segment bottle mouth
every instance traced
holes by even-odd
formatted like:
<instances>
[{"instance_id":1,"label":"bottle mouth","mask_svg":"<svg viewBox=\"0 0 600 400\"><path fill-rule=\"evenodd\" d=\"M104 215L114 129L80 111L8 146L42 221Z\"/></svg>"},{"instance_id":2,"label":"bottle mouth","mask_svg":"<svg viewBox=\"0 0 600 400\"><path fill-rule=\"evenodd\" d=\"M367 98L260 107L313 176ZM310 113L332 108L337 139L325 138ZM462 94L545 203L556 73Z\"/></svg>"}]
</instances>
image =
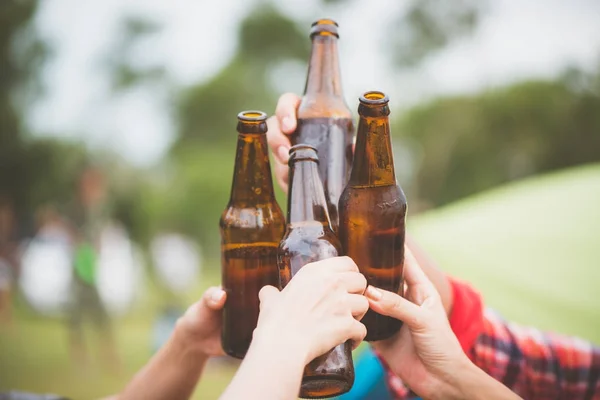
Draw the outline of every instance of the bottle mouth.
<instances>
[{"instance_id":1,"label":"bottle mouth","mask_svg":"<svg viewBox=\"0 0 600 400\"><path fill-rule=\"evenodd\" d=\"M290 165L295 162L299 161L308 160L314 161L318 163L318 152L316 148L312 146L305 144L298 144L291 147L289 151L290 158L289 159L289 163Z\"/></svg>"},{"instance_id":2,"label":"bottle mouth","mask_svg":"<svg viewBox=\"0 0 600 400\"><path fill-rule=\"evenodd\" d=\"M337 27L339 27L338 23L332 19L328 18L321 18L311 24L311 28L312 27L319 25L334 25Z\"/></svg>"},{"instance_id":3,"label":"bottle mouth","mask_svg":"<svg viewBox=\"0 0 600 400\"><path fill-rule=\"evenodd\" d=\"M388 103L390 98L382 92L378 91L368 91L363 94L359 99L362 104L369 105L383 105Z\"/></svg>"},{"instance_id":4,"label":"bottle mouth","mask_svg":"<svg viewBox=\"0 0 600 400\"><path fill-rule=\"evenodd\" d=\"M312 23L310 33L311 38L316 35L325 36L334 36L339 38L338 29L338 24L334 20L327 18L322 18Z\"/></svg>"},{"instance_id":5,"label":"bottle mouth","mask_svg":"<svg viewBox=\"0 0 600 400\"><path fill-rule=\"evenodd\" d=\"M247 122L261 122L266 121L267 117L267 114L261 111L255 110L250 110L246 111L243 111L238 114L238 118L240 121Z\"/></svg>"}]
</instances>

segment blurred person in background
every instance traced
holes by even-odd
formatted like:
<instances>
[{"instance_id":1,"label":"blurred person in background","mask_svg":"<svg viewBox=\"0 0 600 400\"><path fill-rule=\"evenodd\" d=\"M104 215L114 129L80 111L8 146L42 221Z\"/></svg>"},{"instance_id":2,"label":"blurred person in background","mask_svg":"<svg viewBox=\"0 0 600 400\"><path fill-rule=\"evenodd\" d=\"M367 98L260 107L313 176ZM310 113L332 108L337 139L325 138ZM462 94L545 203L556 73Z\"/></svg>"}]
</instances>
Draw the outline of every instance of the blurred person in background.
<instances>
[{"instance_id":1,"label":"blurred person in background","mask_svg":"<svg viewBox=\"0 0 600 400\"><path fill-rule=\"evenodd\" d=\"M16 223L14 210L9 200L0 196L0 326L12 323L12 290L17 273L17 256L16 251L18 243L16 236Z\"/></svg>"},{"instance_id":2,"label":"blurred person in background","mask_svg":"<svg viewBox=\"0 0 600 400\"><path fill-rule=\"evenodd\" d=\"M493 311L484 307L482 296L468 284L445 274L413 240L407 236L407 245L439 293L453 331L467 356L481 369L526 399L600 399L600 348L585 340L542 332L533 328L526 328L506 321ZM267 138L275 159L275 173L278 184L287 192L288 164L290 141L289 136L295 131L297 122L297 111L301 98L294 94L288 93L281 96L277 105L275 115L268 120ZM401 332L388 340L373 344L386 370L388 385L396 399L406 399L414 395L409 388L413 372L411 364L407 364L402 356L404 346Z\"/></svg>"},{"instance_id":3,"label":"blurred person in background","mask_svg":"<svg viewBox=\"0 0 600 400\"><path fill-rule=\"evenodd\" d=\"M101 346L100 353L111 370L115 371L120 365L109 315L99 294L96 279L101 230L109 219L109 211L105 178L100 168L89 166L83 169L78 181L76 201L69 211L69 218L72 225L74 249L73 254L73 280L68 322L70 334L70 347L72 356L79 365L86 365L89 357L84 338L84 321L88 320L92 322Z\"/></svg>"}]
</instances>

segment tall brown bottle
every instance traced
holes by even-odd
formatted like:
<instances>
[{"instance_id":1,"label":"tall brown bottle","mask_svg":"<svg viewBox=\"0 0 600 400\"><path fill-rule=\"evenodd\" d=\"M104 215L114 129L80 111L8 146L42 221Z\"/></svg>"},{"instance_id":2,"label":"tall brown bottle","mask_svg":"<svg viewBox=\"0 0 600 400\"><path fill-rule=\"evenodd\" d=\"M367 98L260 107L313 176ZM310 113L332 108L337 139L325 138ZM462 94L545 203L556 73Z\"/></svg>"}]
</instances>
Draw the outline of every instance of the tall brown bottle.
<instances>
[{"instance_id":1,"label":"tall brown bottle","mask_svg":"<svg viewBox=\"0 0 600 400\"><path fill-rule=\"evenodd\" d=\"M358 131L352 170L350 180L340 200L340 221L339 236L346 255L354 260L371 285L403 295L403 276L405 229L405 220L407 209L406 199L401 187L396 183L390 134L388 98L382 92L367 92L360 98ZM374 341L388 338L400 329L402 323L395 319L381 315L370 310L361 321L368 328L365 340Z\"/></svg>"},{"instance_id":2,"label":"tall brown bottle","mask_svg":"<svg viewBox=\"0 0 600 400\"><path fill-rule=\"evenodd\" d=\"M318 172L318 158L315 148L307 145L296 145L291 148L289 163L290 169L287 220L287 229L279 248L278 259L281 286L284 287L303 266L309 263L341 255L342 248L338 239L331 228L322 184ZM354 371L351 344L347 342L338 346L312 361L305 367L300 394L301 398L323 398L339 395L350 390L354 381Z\"/></svg>"},{"instance_id":3,"label":"tall brown bottle","mask_svg":"<svg viewBox=\"0 0 600 400\"><path fill-rule=\"evenodd\" d=\"M268 285L278 286L279 280L277 265L277 250L285 228L284 216L275 198L271 174L266 136L266 114L258 111L247 111L239 114L237 129L239 133L231 194L229 202L220 219L222 271L222 285L227 294L227 300L223 311L222 328L222 346L226 353L237 358L243 358L247 351L257 324L259 309L258 293L263 286Z\"/></svg>"},{"instance_id":4,"label":"tall brown bottle","mask_svg":"<svg viewBox=\"0 0 600 400\"><path fill-rule=\"evenodd\" d=\"M310 35L312 42L312 49L304 94L298 110L298 123L296 131L291 137L292 144L309 144L317 149L320 161L319 166L319 173L324 185L326 199L333 229L337 232L338 220L338 205L339 199L349 177L352 160L353 125L352 114L346 103L343 95L337 45L339 36L336 22L330 19L320 19L312 24Z\"/></svg>"}]
</instances>

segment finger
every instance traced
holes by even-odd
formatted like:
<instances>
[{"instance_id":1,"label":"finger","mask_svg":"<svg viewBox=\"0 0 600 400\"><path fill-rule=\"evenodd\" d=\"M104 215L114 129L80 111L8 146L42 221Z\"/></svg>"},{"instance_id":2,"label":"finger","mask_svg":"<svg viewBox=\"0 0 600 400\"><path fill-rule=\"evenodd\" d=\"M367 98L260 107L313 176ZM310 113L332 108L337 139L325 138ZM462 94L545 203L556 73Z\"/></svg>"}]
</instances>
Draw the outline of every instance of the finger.
<instances>
[{"instance_id":1,"label":"finger","mask_svg":"<svg viewBox=\"0 0 600 400\"><path fill-rule=\"evenodd\" d=\"M271 149L274 156L275 160L282 164L287 165L289 157L290 140L281 130L280 124L276 117L270 117L267 121L267 138L268 144Z\"/></svg>"},{"instance_id":2,"label":"finger","mask_svg":"<svg viewBox=\"0 0 600 400\"><path fill-rule=\"evenodd\" d=\"M288 190L289 173L289 169L287 165L282 164L275 160L275 173L276 181L283 191L287 194Z\"/></svg>"},{"instance_id":3,"label":"finger","mask_svg":"<svg viewBox=\"0 0 600 400\"><path fill-rule=\"evenodd\" d=\"M211 310L218 311L222 309L225 303L226 299L226 292L222 288L218 287L211 287L205 291L202 298L202 303Z\"/></svg>"},{"instance_id":4,"label":"finger","mask_svg":"<svg viewBox=\"0 0 600 400\"><path fill-rule=\"evenodd\" d=\"M367 330L364 324L354 319L352 319L347 322L346 338L352 342L354 350L364 339L367 333Z\"/></svg>"},{"instance_id":5,"label":"finger","mask_svg":"<svg viewBox=\"0 0 600 400\"><path fill-rule=\"evenodd\" d=\"M408 247L405 247L404 276L406 282L409 288L416 288L418 292L419 297L425 298L438 294L433 284L425 274L419 265L414 256Z\"/></svg>"},{"instance_id":6,"label":"finger","mask_svg":"<svg viewBox=\"0 0 600 400\"><path fill-rule=\"evenodd\" d=\"M355 319L360 320L368 310L370 306L367 298L361 294L348 294L346 300L345 299L346 304L350 307L351 314Z\"/></svg>"},{"instance_id":7,"label":"finger","mask_svg":"<svg viewBox=\"0 0 600 400\"><path fill-rule=\"evenodd\" d=\"M365 277L361 273L354 271L346 271L338 273L335 277L341 284L344 290L350 293L362 295L364 293L367 286L367 281Z\"/></svg>"},{"instance_id":8,"label":"finger","mask_svg":"<svg viewBox=\"0 0 600 400\"><path fill-rule=\"evenodd\" d=\"M273 286L267 285L266 285L259 291L259 295L260 307L262 309L275 299L279 294L280 293L278 289Z\"/></svg>"},{"instance_id":9,"label":"finger","mask_svg":"<svg viewBox=\"0 0 600 400\"><path fill-rule=\"evenodd\" d=\"M359 272L358 266L356 264L350 257L346 256L339 256L319 261L318 263L326 264L329 269L330 267L332 271L339 272L344 272L348 271L353 272Z\"/></svg>"},{"instance_id":10,"label":"finger","mask_svg":"<svg viewBox=\"0 0 600 400\"><path fill-rule=\"evenodd\" d=\"M281 132L288 134L293 133L296 128L297 122L297 109L300 103L301 98L295 94L291 93L286 93L281 96L277 104L275 113L281 127Z\"/></svg>"},{"instance_id":11,"label":"finger","mask_svg":"<svg viewBox=\"0 0 600 400\"><path fill-rule=\"evenodd\" d=\"M379 313L402 321L408 325L411 329L421 329L423 322L423 310L418 306L394 293L370 286L366 290L365 295L369 300L370 308Z\"/></svg>"}]
</instances>

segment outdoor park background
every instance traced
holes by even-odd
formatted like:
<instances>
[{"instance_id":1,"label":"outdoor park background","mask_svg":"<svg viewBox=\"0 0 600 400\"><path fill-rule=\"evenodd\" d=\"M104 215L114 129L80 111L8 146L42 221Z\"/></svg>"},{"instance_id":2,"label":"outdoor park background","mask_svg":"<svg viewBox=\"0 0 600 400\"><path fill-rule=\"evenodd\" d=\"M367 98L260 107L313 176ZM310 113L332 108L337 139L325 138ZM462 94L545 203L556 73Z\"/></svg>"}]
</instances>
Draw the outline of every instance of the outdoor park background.
<instances>
[{"instance_id":1,"label":"outdoor park background","mask_svg":"<svg viewBox=\"0 0 600 400\"><path fill-rule=\"evenodd\" d=\"M432 0L364 2L345 0L217 2L157 1L4 0L0 8L0 257L12 261L13 280L10 319L0 321L0 392L11 389L58 393L77 399L96 398L118 392L151 355L164 332L160 327L220 280L218 217L228 201L232 171L238 111L258 108L272 114L279 95L286 91L302 93L310 44L307 33L312 20L330 16L339 22L343 85L348 103L354 111L359 94L372 89L385 91L391 97L393 138L398 179L409 199L408 230L447 272L472 282L484 295L487 302L512 320L600 342L600 263L596 255L600 241L600 4L594 0L509 2L504 0L445 2ZM40 212L51 207L60 211L73 201L76 182L84 164L101 168L109 184L111 214L128 235L117 234L112 249L128 249L112 264L105 263L101 291L111 306L121 367L113 370L102 363L98 336L87 335L92 361L84 369L69 358L68 333L60 301L69 295L65 282L57 278L62 265L44 260L24 267L16 255L37 239ZM166 263L166 273L194 278L168 281L152 250L155 238L176 232L182 252L169 258L198 268L194 271ZM219 359L211 365L197 391L196 399L215 399L230 379L236 365ZM278 191L280 205L285 208L285 197ZM33 271L38 280L22 272Z\"/></svg>"}]
</instances>

